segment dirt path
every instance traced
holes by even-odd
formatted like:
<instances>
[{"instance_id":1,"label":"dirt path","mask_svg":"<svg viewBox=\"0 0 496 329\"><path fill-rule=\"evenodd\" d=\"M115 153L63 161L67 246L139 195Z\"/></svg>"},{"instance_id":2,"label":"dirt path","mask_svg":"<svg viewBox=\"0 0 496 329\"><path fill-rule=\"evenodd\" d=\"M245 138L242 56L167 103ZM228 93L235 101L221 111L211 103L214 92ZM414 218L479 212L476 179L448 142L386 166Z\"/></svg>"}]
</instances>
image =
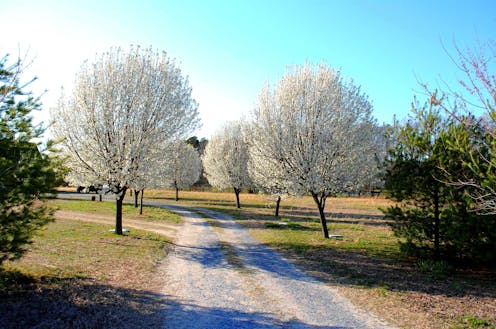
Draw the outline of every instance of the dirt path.
<instances>
[{"instance_id":1,"label":"dirt path","mask_svg":"<svg viewBox=\"0 0 496 329\"><path fill-rule=\"evenodd\" d=\"M163 291L168 301L165 308L164 328L334 328L388 328L385 324L376 318L355 308L349 301L341 297L332 289L324 284L313 279L297 269L278 254L261 245L228 216L202 209L198 209L207 219L182 207L166 206L182 216L185 222L177 236L176 245L162 264L161 272L164 276L165 285Z\"/></svg>"},{"instance_id":2,"label":"dirt path","mask_svg":"<svg viewBox=\"0 0 496 329\"><path fill-rule=\"evenodd\" d=\"M231 328L320 328L333 329L356 328L391 328L372 315L358 309L329 286L315 280L299 270L277 253L260 244L243 228L226 215L203 209L193 209L161 203L146 202L147 204L167 208L181 215L184 221L182 227L164 223L154 223L125 219L125 227L143 229L174 238L174 247L160 265L157 274L164 285L161 292L166 298L163 314L165 328L214 328L218 329ZM114 218L110 216L103 216L73 211L57 211L56 217L114 225ZM202 213L201 216L189 210Z\"/></svg>"}]
</instances>

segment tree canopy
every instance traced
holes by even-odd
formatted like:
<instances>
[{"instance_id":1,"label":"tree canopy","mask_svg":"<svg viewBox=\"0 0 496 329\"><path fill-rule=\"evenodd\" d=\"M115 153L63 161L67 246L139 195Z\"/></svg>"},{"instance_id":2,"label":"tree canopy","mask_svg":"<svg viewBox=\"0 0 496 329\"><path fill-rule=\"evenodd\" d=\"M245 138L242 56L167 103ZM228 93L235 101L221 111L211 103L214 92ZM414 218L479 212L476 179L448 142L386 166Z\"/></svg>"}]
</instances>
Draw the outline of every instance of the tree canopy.
<instances>
[{"instance_id":1,"label":"tree canopy","mask_svg":"<svg viewBox=\"0 0 496 329\"><path fill-rule=\"evenodd\" d=\"M248 171L248 146L243 136L243 126L241 122L230 122L226 124L211 138L206 147L203 159L208 181L213 186L221 189L232 188L235 194L237 207L240 208L239 194L242 189L251 187L251 182Z\"/></svg>"},{"instance_id":2,"label":"tree canopy","mask_svg":"<svg viewBox=\"0 0 496 329\"><path fill-rule=\"evenodd\" d=\"M375 125L372 115L372 107L366 95L350 81L345 81L339 72L322 63L316 66L308 64L288 69L285 75L273 86L266 85L261 90L257 104L252 115L250 152L253 160L259 162L253 166L265 167L270 166L274 169L274 179L294 194L305 193L311 194L319 210L324 237L329 237L324 210L327 197L334 194L357 191L363 186L370 166L376 167L374 160L376 146L371 142Z\"/></svg>"},{"instance_id":3,"label":"tree canopy","mask_svg":"<svg viewBox=\"0 0 496 329\"><path fill-rule=\"evenodd\" d=\"M122 234L122 201L126 191L130 186L137 185L136 180L143 180L142 172L157 162L153 157L159 153L153 151L157 146L173 139L183 138L199 125L197 104L192 98L188 82L174 61L168 58L166 53L133 46L128 52L116 47L98 56L93 63L85 62L77 75L74 90L69 97L62 96L58 106L53 110L54 134L62 140L63 150L68 156L68 165L71 170L70 180L75 183L106 183L117 198L116 233Z\"/></svg>"},{"instance_id":4,"label":"tree canopy","mask_svg":"<svg viewBox=\"0 0 496 329\"><path fill-rule=\"evenodd\" d=\"M202 166L200 157L196 149L188 143L180 140L181 141L174 141L167 146L167 156L163 158L163 161L158 173L158 177L154 177L157 181L162 181L164 186L174 188L176 192L176 201L179 201L179 190L181 189L188 188L196 182L200 177Z\"/></svg>"}]
</instances>

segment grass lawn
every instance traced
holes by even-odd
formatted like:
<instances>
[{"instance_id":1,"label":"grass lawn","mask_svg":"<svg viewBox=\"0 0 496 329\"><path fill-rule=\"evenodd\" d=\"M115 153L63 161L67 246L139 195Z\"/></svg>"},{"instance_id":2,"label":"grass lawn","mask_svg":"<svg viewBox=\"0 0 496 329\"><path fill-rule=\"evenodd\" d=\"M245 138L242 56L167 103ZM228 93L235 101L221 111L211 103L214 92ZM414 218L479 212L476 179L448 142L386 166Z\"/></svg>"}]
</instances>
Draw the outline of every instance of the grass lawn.
<instances>
[{"instance_id":1,"label":"grass lawn","mask_svg":"<svg viewBox=\"0 0 496 329\"><path fill-rule=\"evenodd\" d=\"M7 262L0 269L0 328L20 328L36 326L47 328L80 328L146 326L160 325L161 320L158 313L163 301L157 292L162 283L155 280L157 264L165 256L169 238L144 231L134 230L128 235L120 236L110 233L108 225L84 222L64 218L49 224L34 241L26 255L18 261ZM105 202L78 202L57 200L53 203L65 210L86 211L101 215L111 210Z\"/></svg>"},{"instance_id":2,"label":"grass lawn","mask_svg":"<svg viewBox=\"0 0 496 329\"><path fill-rule=\"evenodd\" d=\"M316 206L310 197L292 198L282 201L280 219L273 218L274 202L256 194L241 194L242 209L236 209L234 193L221 193L181 191L179 203L206 208L230 214L251 231L257 239L282 253L289 259L312 275L332 285L356 304L373 312L393 325L404 328L496 328L496 271L489 269L459 269L443 268L439 272L435 264L428 264L404 257L399 250L398 241L383 218L379 207L385 207L391 203L383 198L330 198L327 202L326 211L330 233L342 235L342 239L323 239ZM174 202L174 191L146 191L145 198Z\"/></svg>"},{"instance_id":3,"label":"grass lawn","mask_svg":"<svg viewBox=\"0 0 496 329\"><path fill-rule=\"evenodd\" d=\"M54 199L49 202L54 208L58 209L78 212L93 213L102 215L115 216L116 206L115 202L104 202L84 200ZM162 208L147 206L143 206L143 214L139 215L139 209L130 204L123 204L123 208L122 210L124 219L137 219L151 222L162 221L173 224L177 224L181 223L181 216Z\"/></svg>"}]
</instances>

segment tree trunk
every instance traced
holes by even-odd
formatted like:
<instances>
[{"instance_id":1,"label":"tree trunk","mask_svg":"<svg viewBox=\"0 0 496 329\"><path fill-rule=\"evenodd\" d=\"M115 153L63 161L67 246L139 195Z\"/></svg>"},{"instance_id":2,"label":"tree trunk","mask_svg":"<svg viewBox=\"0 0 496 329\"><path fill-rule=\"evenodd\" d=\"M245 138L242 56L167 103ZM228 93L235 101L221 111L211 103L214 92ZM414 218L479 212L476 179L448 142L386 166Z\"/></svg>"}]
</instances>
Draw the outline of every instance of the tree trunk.
<instances>
[{"instance_id":1,"label":"tree trunk","mask_svg":"<svg viewBox=\"0 0 496 329\"><path fill-rule=\"evenodd\" d=\"M134 207L137 208L138 206L138 199L140 191L138 190L134 190Z\"/></svg>"},{"instance_id":2,"label":"tree trunk","mask_svg":"<svg viewBox=\"0 0 496 329\"><path fill-rule=\"evenodd\" d=\"M99 194L99 201L102 202L102 194Z\"/></svg>"},{"instance_id":3,"label":"tree trunk","mask_svg":"<svg viewBox=\"0 0 496 329\"><path fill-rule=\"evenodd\" d=\"M125 196L126 188L124 188L121 193L119 197L116 201L116 215L115 232L116 234L121 235L123 234L122 227L122 208L124 196Z\"/></svg>"},{"instance_id":4,"label":"tree trunk","mask_svg":"<svg viewBox=\"0 0 496 329\"><path fill-rule=\"evenodd\" d=\"M436 260L440 260L440 218L439 201L440 203L439 189L437 185L435 188L434 195L433 200L434 198L434 251L434 256Z\"/></svg>"},{"instance_id":5,"label":"tree trunk","mask_svg":"<svg viewBox=\"0 0 496 329\"><path fill-rule=\"evenodd\" d=\"M140 215L144 214L143 213L143 203L144 189L141 190L140 203Z\"/></svg>"},{"instance_id":6,"label":"tree trunk","mask_svg":"<svg viewBox=\"0 0 496 329\"><path fill-rule=\"evenodd\" d=\"M279 217L279 212L281 200L281 196L278 196L276 203L275 216L275 217Z\"/></svg>"},{"instance_id":7,"label":"tree trunk","mask_svg":"<svg viewBox=\"0 0 496 329\"><path fill-rule=\"evenodd\" d=\"M327 223L324 211L326 198L325 196L321 196L320 200L318 195L312 192L312 196L318 208L319 212L321 225L324 238L328 239L329 238L329 234L327 226Z\"/></svg>"},{"instance_id":8,"label":"tree trunk","mask_svg":"<svg viewBox=\"0 0 496 329\"><path fill-rule=\"evenodd\" d=\"M179 189L176 182L174 182L175 190L175 201L179 201Z\"/></svg>"},{"instance_id":9,"label":"tree trunk","mask_svg":"<svg viewBox=\"0 0 496 329\"><path fill-rule=\"evenodd\" d=\"M238 209L241 208L239 196L240 192L240 189L234 188L234 190L236 197L236 204Z\"/></svg>"}]
</instances>

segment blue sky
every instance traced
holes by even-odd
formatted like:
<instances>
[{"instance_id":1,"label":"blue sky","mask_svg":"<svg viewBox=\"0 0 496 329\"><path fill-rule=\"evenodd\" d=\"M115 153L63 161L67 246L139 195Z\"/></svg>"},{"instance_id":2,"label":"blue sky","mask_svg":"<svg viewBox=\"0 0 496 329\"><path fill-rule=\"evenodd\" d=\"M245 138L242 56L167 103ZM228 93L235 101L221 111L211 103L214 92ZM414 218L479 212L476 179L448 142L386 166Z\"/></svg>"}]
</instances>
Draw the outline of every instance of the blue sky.
<instances>
[{"instance_id":1,"label":"blue sky","mask_svg":"<svg viewBox=\"0 0 496 329\"><path fill-rule=\"evenodd\" d=\"M61 86L69 88L82 62L114 46L142 45L164 50L179 62L184 74L188 75L195 99L199 102L203 126L196 134L200 137L209 137L224 121L236 119L251 112L261 86L267 81L274 83L283 75L287 66L303 64L307 61L317 63L325 61L362 87L374 106L374 114L379 122L391 122L394 114L401 119L408 114L413 97L419 90L417 79L435 85L441 78L454 86L459 75L442 46L453 52L453 40L462 47L475 45L478 39L483 42L493 37L496 30L496 1L412 1L319 0L295 1L272 0L230 1L122 1L54 1L0 0L0 20L4 32L0 44L0 55L7 53L17 56L19 47L23 54L29 47L29 54L34 61L27 74L37 76L38 80L33 87L35 92L48 91L43 95L44 110L37 118L48 121L48 108L54 105Z\"/></svg>"}]
</instances>

